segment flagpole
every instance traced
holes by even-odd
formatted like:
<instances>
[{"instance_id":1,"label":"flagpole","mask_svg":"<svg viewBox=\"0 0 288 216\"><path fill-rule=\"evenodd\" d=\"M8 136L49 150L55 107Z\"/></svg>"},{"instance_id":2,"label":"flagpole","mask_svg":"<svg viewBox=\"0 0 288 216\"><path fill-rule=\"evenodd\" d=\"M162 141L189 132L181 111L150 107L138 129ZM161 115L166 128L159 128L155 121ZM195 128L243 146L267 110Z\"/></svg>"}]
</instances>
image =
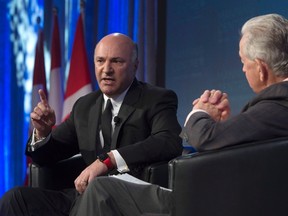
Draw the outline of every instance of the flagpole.
<instances>
[{"instance_id":1,"label":"flagpole","mask_svg":"<svg viewBox=\"0 0 288 216\"><path fill-rule=\"evenodd\" d=\"M86 1L82 0L80 2L80 13L84 15L85 9L85 2Z\"/></svg>"},{"instance_id":2,"label":"flagpole","mask_svg":"<svg viewBox=\"0 0 288 216\"><path fill-rule=\"evenodd\" d=\"M83 22L83 26L84 38L85 36L85 31L86 33L85 28L86 30L85 25L85 4L86 4L84 0L81 0L80 3L80 13L82 17Z\"/></svg>"},{"instance_id":3,"label":"flagpole","mask_svg":"<svg viewBox=\"0 0 288 216\"><path fill-rule=\"evenodd\" d=\"M53 15L58 15L58 9L55 5L53 8Z\"/></svg>"},{"instance_id":4,"label":"flagpole","mask_svg":"<svg viewBox=\"0 0 288 216\"><path fill-rule=\"evenodd\" d=\"M37 16L36 20L37 26L38 30L37 28L38 32L39 32L41 21L41 17L39 16Z\"/></svg>"}]
</instances>

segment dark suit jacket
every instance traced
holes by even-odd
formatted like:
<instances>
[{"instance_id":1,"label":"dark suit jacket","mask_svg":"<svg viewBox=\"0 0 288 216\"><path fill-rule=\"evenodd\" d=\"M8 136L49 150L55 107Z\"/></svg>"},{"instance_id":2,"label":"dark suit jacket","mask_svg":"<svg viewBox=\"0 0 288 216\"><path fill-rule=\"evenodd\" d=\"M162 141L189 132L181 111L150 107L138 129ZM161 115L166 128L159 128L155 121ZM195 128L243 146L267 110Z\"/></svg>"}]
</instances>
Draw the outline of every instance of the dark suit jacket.
<instances>
[{"instance_id":1,"label":"dark suit jacket","mask_svg":"<svg viewBox=\"0 0 288 216\"><path fill-rule=\"evenodd\" d=\"M215 122L208 114L201 112L196 113L191 116L183 129L180 136L199 151L215 149L224 147L253 141L257 141L288 136L288 125L287 121L288 117L288 82L281 82L270 86L262 91L244 107L241 113L223 122Z\"/></svg>"},{"instance_id":2,"label":"dark suit jacket","mask_svg":"<svg viewBox=\"0 0 288 216\"><path fill-rule=\"evenodd\" d=\"M182 154L182 142L179 136L181 129L176 117L177 107L177 95L172 91L157 87L138 81L135 79L124 99L118 114L120 120L115 129L112 140L111 149L117 149L128 165L133 175L138 176L144 166L151 163L159 161L169 160ZM97 91L80 98L75 104L69 118L63 123L54 129L44 145L41 143L39 148L32 152L27 149L26 154L32 157L33 161L41 165L46 165L72 156L80 152L88 166L97 159L97 157L102 151L99 140L99 136L98 123L102 108L103 95L101 91Z\"/></svg>"}]
</instances>

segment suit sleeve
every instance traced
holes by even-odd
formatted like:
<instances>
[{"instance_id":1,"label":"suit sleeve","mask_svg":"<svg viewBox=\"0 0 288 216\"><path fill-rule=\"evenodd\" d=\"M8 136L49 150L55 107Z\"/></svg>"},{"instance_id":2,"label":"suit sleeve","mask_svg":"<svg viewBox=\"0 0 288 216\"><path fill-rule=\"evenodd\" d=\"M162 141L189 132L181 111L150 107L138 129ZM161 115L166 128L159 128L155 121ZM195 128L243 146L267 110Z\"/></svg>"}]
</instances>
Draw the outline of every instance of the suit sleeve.
<instances>
[{"instance_id":1,"label":"suit sleeve","mask_svg":"<svg viewBox=\"0 0 288 216\"><path fill-rule=\"evenodd\" d=\"M73 112L72 110L70 117L64 122L52 130L51 134L45 139L39 143L37 148L33 151L29 151L29 147L31 143L31 136L29 140L28 140L25 154L32 158L33 162L34 162L42 166L45 165L49 165L57 162L61 160L66 159L74 155L79 153L78 140L76 135L74 123L73 118Z\"/></svg>"},{"instance_id":2,"label":"suit sleeve","mask_svg":"<svg viewBox=\"0 0 288 216\"><path fill-rule=\"evenodd\" d=\"M176 94L172 91L165 90L154 94L148 94L147 98L142 98L143 102L147 101L147 105L145 113L143 115L144 120L141 121L148 123L142 125L143 130L149 130L150 132L149 136L130 145L117 149L128 165L140 163L150 163L156 161L160 161L169 160L177 156L181 155L182 151L182 141L179 135L181 131L181 127L178 122L177 117L177 105L178 103ZM136 111L133 115L137 115Z\"/></svg>"},{"instance_id":3,"label":"suit sleeve","mask_svg":"<svg viewBox=\"0 0 288 216\"><path fill-rule=\"evenodd\" d=\"M217 149L238 144L275 138L282 136L287 136L288 125L283 122L283 112L288 112L287 108L278 105L274 103L260 102L247 110L223 122L215 122L208 114L201 112L194 113L187 122L180 135L183 139L191 145L197 150L200 151Z\"/></svg>"}]
</instances>

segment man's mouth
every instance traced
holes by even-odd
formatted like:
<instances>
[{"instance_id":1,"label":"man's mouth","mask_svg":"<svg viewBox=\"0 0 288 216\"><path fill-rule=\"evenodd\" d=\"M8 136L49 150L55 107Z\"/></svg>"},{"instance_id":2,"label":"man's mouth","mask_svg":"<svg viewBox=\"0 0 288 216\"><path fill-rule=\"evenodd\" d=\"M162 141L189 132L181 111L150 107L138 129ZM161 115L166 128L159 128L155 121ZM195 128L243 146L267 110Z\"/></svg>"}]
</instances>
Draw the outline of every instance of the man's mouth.
<instances>
[{"instance_id":1,"label":"man's mouth","mask_svg":"<svg viewBox=\"0 0 288 216\"><path fill-rule=\"evenodd\" d=\"M111 83L115 81L115 80L111 78L103 78L102 81L106 84L113 84Z\"/></svg>"}]
</instances>

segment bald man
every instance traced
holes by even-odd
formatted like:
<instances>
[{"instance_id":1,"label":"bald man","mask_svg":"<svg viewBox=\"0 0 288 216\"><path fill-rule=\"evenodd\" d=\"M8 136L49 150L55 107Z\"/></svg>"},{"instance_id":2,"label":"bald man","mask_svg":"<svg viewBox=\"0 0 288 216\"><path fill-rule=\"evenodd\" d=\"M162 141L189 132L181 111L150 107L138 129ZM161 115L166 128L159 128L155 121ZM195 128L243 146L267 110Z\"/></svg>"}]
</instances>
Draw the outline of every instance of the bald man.
<instances>
[{"instance_id":1,"label":"bald man","mask_svg":"<svg viewBox=\"0 0 288 216\"><path fill-rule=\"evenodd\" d=\"M75 103L68 119L52 130L55 123L55 116L53 108L49 106L46 96L42 90L38 91L41 101L33 110L30 115L34 127L34 131L27 144L26 154L32 158L38 165L48 165L70 157L81 152L87 166L74 181L75 189L61 191L53 191L34 188L17 187L7 192L0 201L0 216L27 215L54 215L69 215L73 203L81 201L84 194L89 194L93 204L93 197L87 190L95 191L88 185L100 176L106 175L112 172L128 173L136 177L140 177L144 167L154 162L168 160L180 155L182 151L182 143L179 136L181 129L176 117L177 109L177 96L173 91L157 87L139 81L135 78L138 65L137 46L130 38L122 34L114 33L104 37L96 46L94 54L95 74L100 89L81 98ZM101 122L101 115L107 104L111 104L109 109L113 118L108 122ZM107 125L111 127L110 138L106 138L104 129ZM77 204L73 209L77 211Z\"/></svg>"}]
</instances>

